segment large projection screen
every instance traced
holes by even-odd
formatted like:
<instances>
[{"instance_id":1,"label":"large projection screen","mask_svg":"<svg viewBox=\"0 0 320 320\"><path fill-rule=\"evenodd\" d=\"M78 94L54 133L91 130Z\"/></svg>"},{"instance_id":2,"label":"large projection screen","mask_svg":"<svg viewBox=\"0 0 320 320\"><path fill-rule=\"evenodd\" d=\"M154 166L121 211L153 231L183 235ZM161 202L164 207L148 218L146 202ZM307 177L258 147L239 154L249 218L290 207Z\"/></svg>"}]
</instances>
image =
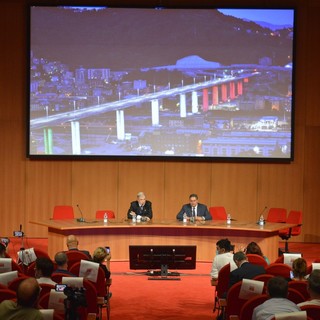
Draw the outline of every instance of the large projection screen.
<instances>
[{"instance_id":1,"label":"large projection screen","mask_svg":"<svg viewBox=\"0 0 320 320\"><path fill-rule=\"evenodd\" d=\"M49 6L30 6L29 47L28 137L28 157L70 157L74 158L93 157L136 159L200 159L210 161L270 161L289 162L293 160L293 125L294 9L247 9L189 8L132 8Z\"/></svg>"}]
</instances>

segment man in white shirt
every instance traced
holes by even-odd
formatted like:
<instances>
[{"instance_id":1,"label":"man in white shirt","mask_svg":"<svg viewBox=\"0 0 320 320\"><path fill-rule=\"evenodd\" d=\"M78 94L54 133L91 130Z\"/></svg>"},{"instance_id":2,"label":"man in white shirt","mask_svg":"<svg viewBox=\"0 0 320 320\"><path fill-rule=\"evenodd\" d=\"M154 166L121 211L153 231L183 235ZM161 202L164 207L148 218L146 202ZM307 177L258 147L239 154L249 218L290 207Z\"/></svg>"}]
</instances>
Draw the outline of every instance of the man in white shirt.
<instances>
[{"instance_id":1,"label":"man in white shirt","mask_svg":"<svg viewBox=\"0 0 320 320\"><path fill-rule=\"evenodd\" d=\"M307 305L315 305L320 306L320 270L318 269L316 269L312 271L308 278L308 291L310 295L310 299L304 302L298 304L299 307Z\"/></svg>"},{"instance_id":2,"label":"man in white shirt","mask_svg":"<svg viewBox=\"0 0 320 320\"><path fill-rule=\"evenodd\" d=\"M218 274L222 267L229 263L230 263L230 271L234 271L237 267L233 259L233 254L231 251L232 247L230 241L227 239L221 239L216 243L216 247L217 253L213 260L212 265L211 271L210 276L211 274L212 279L218 279Z\"/></svg>"},{"instance_id":3,"label":"man in white shirt","mask_svg":"<svg viewBox=\"0 0 320 320\"><path fill-rule=\"evenodd\" d=\"M270 298L260 305L255 308L252 316L252 320L269 320L273 318L275 314L280 313L284 313L297 312L301 309L294 303L287 298L288 292L288 283L285 278L276 276L272 278L268 281L267 287Z\"/></svg>"}]
</instances>

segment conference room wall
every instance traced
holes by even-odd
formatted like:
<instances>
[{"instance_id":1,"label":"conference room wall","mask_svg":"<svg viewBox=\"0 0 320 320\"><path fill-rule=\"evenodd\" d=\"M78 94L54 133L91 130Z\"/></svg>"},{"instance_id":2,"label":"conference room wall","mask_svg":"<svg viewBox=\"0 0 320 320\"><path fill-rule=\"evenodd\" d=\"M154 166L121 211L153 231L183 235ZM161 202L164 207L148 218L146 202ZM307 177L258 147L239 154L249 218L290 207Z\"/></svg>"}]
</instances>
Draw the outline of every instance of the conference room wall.
<instances>
[{"instance_id":1,"label":"conference room wall","mask_svg":"<svg viewBox=\"0 0 320 320\"><path fill-rule=\"evenodd\" d=\"M281 5L286 6L294 5L298 8L296 89L295 96L296 113L295 126L295 160L290 164L220 163L177 162L165 161L69 161L28 160L25 155L26 143L26 131L25 127L27 82L26 77L26 0L6 0L0 4L0 41L1 45L0 74L1 79L0 92L1 101L0 116L0 135L1 139L0 170L0 210L1 214L0 235L9 236L22 225L27 237L46 237L46 228L29 224L30 220L49 219L52 215L53 206L57 204L72 204L78 214L76 204L79 204L86 218L94 218L95 210L105 208L114 210L118 219L124 219L130 202L134 199L137 192L143 190L152 201L156 218L163 219L173 219L183 203L187 202L189 193L194 192L199 193L200 201L209 205L224 205L235 219L254 220L265 206L271 207L280 206L289 209L301 209L304 214L302 234L296 241L320 242L318 225L320 221L318 202L320 192L319 153L320 132L319 101L319 72L318 55L320 43L320 5L317 0L293 1L282 1ZM266 1L242 1L248 5L264 5ZM220 1L226 6L233 4L237 5L239 1ZM268 1L268 5L279 6L278 1Z\"/></svg>"}]
</instances>

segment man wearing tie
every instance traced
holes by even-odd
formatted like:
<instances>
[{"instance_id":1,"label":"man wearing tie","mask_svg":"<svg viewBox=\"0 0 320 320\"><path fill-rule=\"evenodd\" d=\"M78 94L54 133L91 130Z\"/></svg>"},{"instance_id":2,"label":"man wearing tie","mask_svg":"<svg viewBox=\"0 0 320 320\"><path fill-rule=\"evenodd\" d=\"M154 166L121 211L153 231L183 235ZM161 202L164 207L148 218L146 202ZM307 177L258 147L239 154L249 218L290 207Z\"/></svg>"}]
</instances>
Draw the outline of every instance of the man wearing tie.
<instances>
[{"instance_id":1,"label":"man wearing tie","mask_svg":"<svg viewBox=\"0 0 320 320\"><path fill-rule=\"evenodd\" d=\"M146 200L146 196L143 192L139 192L137 195L137 200L132 202L131 201L130 207L127 214L128 219L132 219L133 216L135 216L139 219L145 220L148 221L152 218L153 214L152 209L152 204L150 201Z\"/></svg>"},{"instance_id":2,"label":"man wearing tie","mask_svg":"<svg viewBox=\"0 0 320 320\"><path fill-rule=\"evenodd\" d=\"M212 220L211 214L210 214L206 205L199 203L198 202L198 198L197 194L191 194L189 197L189 204L187 204L183 205L180 211L177 215L177 219L182 221L184 213L186 213L187 217L187 219L192 221L197 221Z\"/></svg>"}]
</instances>

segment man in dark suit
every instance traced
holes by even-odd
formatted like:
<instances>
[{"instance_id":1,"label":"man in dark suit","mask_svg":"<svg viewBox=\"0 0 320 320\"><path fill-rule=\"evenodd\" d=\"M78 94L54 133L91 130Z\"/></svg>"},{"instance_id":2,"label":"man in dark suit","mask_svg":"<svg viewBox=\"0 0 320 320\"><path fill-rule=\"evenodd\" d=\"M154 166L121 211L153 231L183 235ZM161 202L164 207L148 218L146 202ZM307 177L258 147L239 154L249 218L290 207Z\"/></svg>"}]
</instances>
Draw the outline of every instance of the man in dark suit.
<instances>
[{"instance_id":1,"label":"man in dark suit","mask_svg":"<svg viewBox=\"0 0 320 320\"><path fill-rule=\"evenodd\" d=\"M188 220L192 220L192 219L200 221L208 220L212 220L211 214L209 212L207 206L198 202L198 198L197 194L191 194L189 197L189 204L184 204L181 209L180 211L177 215L177 219L181 221L183 220L184 213L186 213L187 219Z\"/></svg>"},{"instance_id":2,"label":"man in dark suit","mask_svg":"<svg viewBox=\"0 0 320 320\"><path fill-rule=\"evenodd\" d=\"M90 251L84 250L79 250L78 248L79 242L75 235L69 235L67 238L67 242L66 242L68 249L68 251L80 251L86 255L88 256L89 260L92 260L92 258L89 252Z\"/></svg>"},{"instance_id":3,"label":"man in dark suit","mask_svg":"<svg viewBox=\"0 0 320 320\"><path fill-rule=\"evenodd\" d=\"M135 215L138 220L140 219L148 221L153 217L152 207L152 203L150 201L146 200L146 196L143 192L139 192L137 195L137 200L130 203L130 207L127 214L128 219L132 219L133 215L134 217Z\"/></svg>"},{"instance_id":4,"label":"man in dark suit","mask_svg":"<svg viewBox=\"0 0 320 320\"><path fill-rule=\"evenodd\" d=\"M266 272L263 266L255 264L248 262L247 258L244 252L240 251L236 253L235 253L233 257L233 259L238 268L234 270L230 273L229 288L234 284L242 280L243 279L251 279L258 275L263 274L267 273Z\"/></svg>"}]
</instances>

